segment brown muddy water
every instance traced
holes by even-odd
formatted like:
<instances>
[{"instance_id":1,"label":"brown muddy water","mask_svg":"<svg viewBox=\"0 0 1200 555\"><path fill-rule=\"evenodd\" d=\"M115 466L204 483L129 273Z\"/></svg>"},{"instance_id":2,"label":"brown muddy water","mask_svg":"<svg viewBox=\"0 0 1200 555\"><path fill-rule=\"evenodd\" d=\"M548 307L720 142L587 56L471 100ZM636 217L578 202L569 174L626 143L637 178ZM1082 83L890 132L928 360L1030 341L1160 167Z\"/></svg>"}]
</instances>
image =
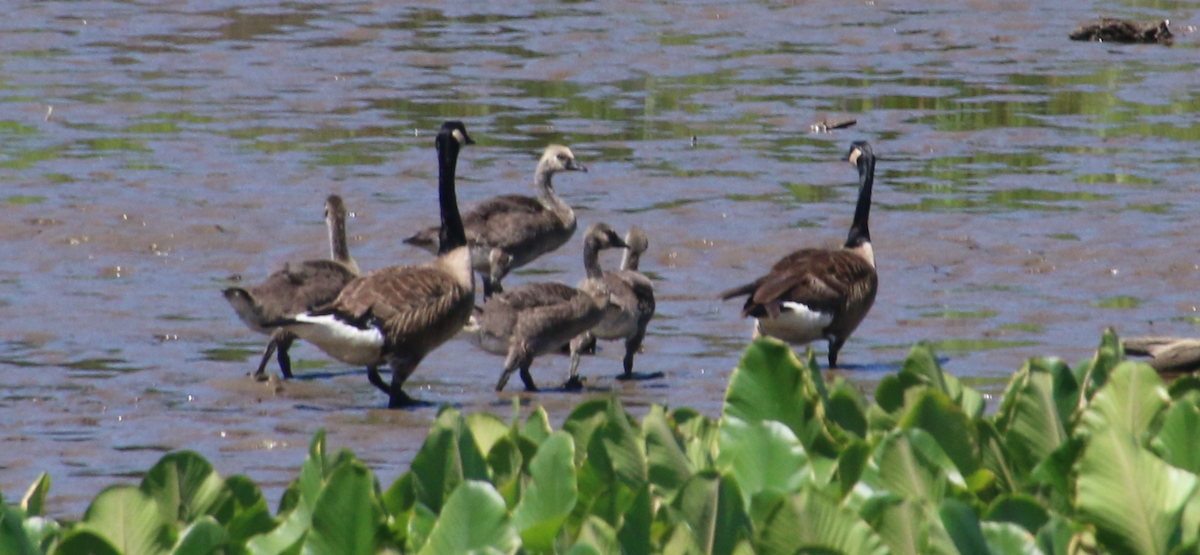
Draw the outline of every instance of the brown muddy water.
<instances>
[{"instance_id":1,"label":"brown muddy water","mask_svg":"<svg viewBox=\"0 0 1200 555\"><path fill-rule=\"evenodd\" d=\"M790 249L843 241L853 209L857 174L841 160L852 140L869 139L879 157L872 226L881 278L877 306L842 352L846 375L870 391L917 340L936 340L945 368L994 396L1027 356L1058 355L1072 362L1090 354L1106 325L1124 334L1196 334L1200 259L1200 89L1194 32L1198 2L1065 2L818 0L810 2L421 3L413 8L390 2L26 2L10 8L0 22L0 486L11 501L44 469L52 474L51 514L77 516L107 483L134 481L167 450L192 448L210 459L222 475L248 473L274 502L297 470L313 431L326 428L331 448L350 447L377 471L385 486L406 469L437 409L389 411L361 369L330 361L308 344L292 349L299 379L261 384L248 378L265 339L244 328L219 294L235 275L256 283L284 262L326 256L321 204L329 192L341 193L356 217L349 222L352 251L364 269L421 262L428 256L398 241L436 220L434 132L443 119L462 118L477 141L460 160L460 199L466 204L498 194L526 191L539 150L552 141L568 144L591 173L560 176L556 186L582 220L644 226L653 240L643 267L657 280L658 312L637 367L666 374L664 380L616 383L622 349L610 343L581 366L598 396L615 390L636 413L651 403L694 406L714 416L751 326L714 293L753 278ZM453 341L427 358L407 386L420 399L508 416L513 396L546 406L557 426L580 394L492 392L502 359ZM1179 37L1174 48L1070 42L1073 26L1101 14L1171 21ZM578 280L582 275L580 236L508 280ZM544 386L566 377L566 357L543 357L533 371ZM809 125L827 118L857 117L854 128L814 134Z\"/></svg>"}]
</instances>

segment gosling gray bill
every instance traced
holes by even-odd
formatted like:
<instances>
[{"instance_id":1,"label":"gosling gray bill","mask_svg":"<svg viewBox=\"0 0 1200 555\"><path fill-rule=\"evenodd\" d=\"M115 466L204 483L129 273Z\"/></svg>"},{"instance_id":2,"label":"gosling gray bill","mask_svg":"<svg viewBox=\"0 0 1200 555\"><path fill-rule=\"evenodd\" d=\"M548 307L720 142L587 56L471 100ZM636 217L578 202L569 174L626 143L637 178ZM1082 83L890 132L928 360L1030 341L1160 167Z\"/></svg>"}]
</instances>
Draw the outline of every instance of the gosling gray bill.
<instances>
[{"instance_id":1,"label":"gosling gray bill","mask_svg":"<svg viewBox=\"0 0 1200 555\"><path fill-rule=\"evenodd\" d=\"M570 349L572 353L572 376L576 376L575 370L578 363L578 354L594 348L596 339L625 340L624 373L617 379L652 378L662 377L663 373L633 374L633 360L644 339L648 325L655 312L655 299L652 281L638 270L640 256L648 249L649 241L645 231L637 226L631 226L624 239L627 246L620 270L604 272L604 280L611 293L613 308L607 311L603 320L590 330L573 340ZM576 378L568 387L581 385Z\"/></svg>"},{"instance_id":2,"label":"gosling gray bill","mask_svg":"<svg viewBox=\"0 0 1200 555\"><path fill-rule=\"evenodd\" d=\"M262 283L248 288L233 287L224 290L223 294L241 319L250 329L271 336L253 377L259 380L265 379L265 368L273 353L277 352L277 362L284 378L293 377L288 351L297 336L283 328L268 329L263 323L290 317L329 303L336 298L344 286L359 275L359 268L349 253L346 237L346 222L347 212L342 199L336 195L330 195L325 201L325 218L328 229L331 253L331 260L310 260L295 264L287 264L280 270L273 273Z\"/></svg>"},{"instance_id":3,"label":"gosling gray bill","mask_svg":"<svg viewBox=\"0 0 1200 555\"><path fill-rule=\"evenodd\" d=\"M438 258L428 263L412 266L393 266L371 272L349 283L331 305L298 315L282 323L287 330L316 345L329 355L342 362L367 366L369 382L389 395L389 408L398 408L416 403L401 387L426 355L456 334L469 320L474 302L474 279L464 230L456 199L455 182L456 163L461 148L473 143L461 121L449 121L443 124L435 141L439 165L439 193L441 220ZM393 372L391 385L384 383L377 366L389 364Z\"/></svg>"},{"instance_id":4,"label":"gosling gray bill","mask_svg":"<svg viewBox=\"0 0 1200 555\"><path fill-rule=\"evenodd\" d=\"M533 185L537 193L536 197L520 195L502 195L485 201L464 215L464 224L470 248L473 268L482 275L485 299L502 290L501 280L512 270L524 266L544 254L556 250L568 241L575 232L577 224L573 210L554 190L552 178L556 173L564 171L587 171L586 167L578 163L570 149L560 145L550 145L546 149L535 170ZM437 228L429 228L405 239L406 243L434 252L439 248Z\"/></svg>"},{"instance_id":5,"label":"gosling gray bill","mask_svg":"<svg viewBox=\"0 0 1200 555\"><path fill-rule=\"evenodd\" d=\"M829 342L829 366L836 369L839 350L871 309L876 296L878 280L868 226L875 162L871 146L866 141L852 142L847 159L858 168L860 185L856 210L846 243L841 249L803 249L795 251L778 261L767 274L752 282L721 293L723 299L748 296L741 315L756 318L754 337L765 335L774 337L795 345L802 345L823 338Z\"/></svg>"},{"instance_id":6,"label":"gosling gray bill","mask_svg":"<svg viewBox=\"0 0 1200 555\"><path fill-rule=\"evenodd\" d=\"M562 283L540 282L523 284L489 298L474 316L476 328L473 339L486 351L507 356L504 369L496 387L497 392L502 390L514 371L518 371L527 391L538 391L529 370L535 357L554 350L598 324L611 306L611 295L598 260L601 249L627 246L612 227L602 223L594 223L588 229L584 238L584 264L587 276L576 289ZM572 356L572 378L579 359L577 353Z\"/></svg>"}]
</instances>

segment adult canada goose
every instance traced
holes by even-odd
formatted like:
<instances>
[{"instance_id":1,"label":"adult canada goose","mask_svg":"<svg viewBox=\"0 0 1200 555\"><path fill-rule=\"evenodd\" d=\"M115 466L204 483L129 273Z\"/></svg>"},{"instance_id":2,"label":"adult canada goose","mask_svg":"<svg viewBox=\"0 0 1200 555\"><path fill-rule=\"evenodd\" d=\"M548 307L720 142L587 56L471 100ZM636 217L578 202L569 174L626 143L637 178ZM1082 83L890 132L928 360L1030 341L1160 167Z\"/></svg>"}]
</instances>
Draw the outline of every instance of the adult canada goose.
<instances>
[{"instance_id":1,"label":"adult canada goose","mask_svg":"<svg viewBox=\"0 0 1200 555\"><path fill-rule=\"evenodd\" d=\"M533 184L538 196L510 195L498 196L485 201L464 215L463 220L470 249L473 268L480 273L483 281L485 299L502 290L501 281L511 270L524 266L543 254L554 251L566 243L575 232L577 225L575 215L570 206L555 193L552 180L554 174L563 171L587 171L586 167L578 163L570 149L560 145L549 145L536 167ZM429 228L405 239L407 243L435 253L439 248L438 228Z\"/></svg>"},{"instance_id":2,"label":"adult canada goose","mask_svg":"<svg viewBox=\"0 0 1200 555\"><path fill-rule=\"evenodd\" d=\"M752 282L723 292L720 297L727 300L734 297L748 296L742 312L743 317L752 316L757 318L753 336L769 335L793 344L801 345L823 338L829 342L829 367L837 367L837 353L872 307L877 292L878 280L868 226L875 162L871 147L866 141L852 142L847 159L858 168L860 182L859 194L854 218L845 245L840 249L802 249L793 252L777 262L767 274Z\"/></svg>"},{"instance_id":3,"label":"adult canada goose","mask_svg":"<svg viewBox=\"0 0 1200 555\"><path fill-rule=\"evenodd\" d=\"M283 322L287 329L344 363L367 365L369 382L389 394L389 408L397 408L415 403L402 389L403 384L427 354L453 336L468 322L474 303L474 279L462 221L457 205L455 186L456 163L461 147L474 143L461 122L449 121L443 124L435 142L438 151L441 224L438 258L428 263L412 266L394 266L374 271L350 282L331 305L302 314ZM378 365L390 364L393 374L390 386L378 374Z\"/></svg>"},{"instance_id":4,"label":"adult canada goose","mask_svg":"<svg viewBox=\"0 0 1200 555\"><path fill-rule=\"evenodd\" d=\"M475 315L475 339L484 350L507 356L503 372L496 386L497 391L502 390L513 372L518 370L527 391L537 391L529 369L535 357L556 349L599 323L610 306L610 293L598 260L600 249L626 246L610 225L595 222L588 229L584 238L584 264L587 276L577 289L560 283L542 282L523 284L489 298ZM578 364L577 353L573 356L572 369Z\"/></svg>"},{"instance_id":5,"label":"adult canada goose","mask_svg":"<svg viewBox=\"0 0 1200 555\"><path fill-rule=\"evenodd\" d=\"M292 374L288 350L296 338L294 334L282 328L269 329L262 324L296 315L326 304L334 300L345 285L359 275L359 268L349 253L346 237L346 211L342 198L332 194L325 201L325 218L329 234L331 260L310 260L295 264L287 264L258 285L246 288L234 287L223 290L223 294L245 324L253 330L271 336L254 376L258 380L265 379L265 368L272 354L278 350L277 361L284 378L291 378Z\"/></svg>"},{"instance_id":6,"label":"adult canada goose","mask_svg":"<svg viewBox=\"0 0 1200 555\"><path fill-rule=\"evenodd\" d=\"M604 281L610 291L613 306L600 323L571 342L570 348L573 353L571 375L576 376L575 367L578 363L578 353L594 348L596 339L614 340L625 339L624 374L617 379L631 379L637 377L661 377L662 373L658 372L636 377L632 370L634 357L644 339L647 327L655 312L655 302L653 284L647 277L638 271L640 256L648 249L649 241L643 229L632 225L624 240L627 246L620 270L604 272ZM576 379L569 387L582 385Z\"/></svg>"}]
</instances>

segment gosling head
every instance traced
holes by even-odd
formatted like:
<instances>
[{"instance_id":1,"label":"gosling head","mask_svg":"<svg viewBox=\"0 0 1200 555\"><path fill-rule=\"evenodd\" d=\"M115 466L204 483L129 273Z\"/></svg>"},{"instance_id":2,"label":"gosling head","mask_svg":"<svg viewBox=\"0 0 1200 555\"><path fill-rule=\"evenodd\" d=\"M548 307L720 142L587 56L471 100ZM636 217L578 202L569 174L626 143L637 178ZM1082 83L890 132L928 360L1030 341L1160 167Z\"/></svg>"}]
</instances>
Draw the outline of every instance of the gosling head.
<instances>
[{"instance_id":1,"label":"gosling head","mask_svg":"<svg viewBox=\"0 0 1200 555\"><path fill-rule=\"evenodd\" d=\"M590 225L585 234L585 243L589 247L597 250L611 248L629 248L629 246L618 234L614 228L607 224L602 222L597 222Z\"/></svg>"},{"instance_id":2,"label":"gosling head","mask_svg":"<svg viewBox=\"0 0 1200 555\"><path fill-rule=\"evenodd\" d=\"M336 194L332 194L327 197L325 204L325 218L327 222L331 222L339 220L345 220L348 214L342 198Z\"/></svg>"},{"instance_id":3,"label":"gosling head","mask_svg":"<svg viewBox=\"0 0 1200 555\"><path fill-rule=\"evenodd\" d=\"M576 171L587 172L587 168L583 165L577 162L572 152L568 147L560 145L550 145L545 150L539 162L539 166L545 171L552 173L564 171Z\"/></svg>"},{"instance_id":4,"label":"gosling head","mask_svg":"<svg viewBox=\"0 0 1200 555\"><path fill-rule=\"evenodd\" d=\"M649 246L649 241L644 229L636 225L631 227L625 236L624 240L630 251L636 254L641 254L647 251Z\"/></svg>"}]
</instances>

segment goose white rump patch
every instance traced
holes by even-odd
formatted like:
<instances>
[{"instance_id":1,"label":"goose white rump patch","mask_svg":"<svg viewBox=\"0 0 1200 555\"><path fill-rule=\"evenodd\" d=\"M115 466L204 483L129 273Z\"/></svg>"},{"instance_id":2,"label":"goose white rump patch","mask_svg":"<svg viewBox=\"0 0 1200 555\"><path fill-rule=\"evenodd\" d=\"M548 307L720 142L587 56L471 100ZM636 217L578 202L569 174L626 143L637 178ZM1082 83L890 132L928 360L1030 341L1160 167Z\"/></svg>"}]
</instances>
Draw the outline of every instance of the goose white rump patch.
<instances>
[{"instance_id":1,"label":"goose white rump patch","mask_svg":"<svg viewBox=\"0 0 1200 555\"><path fill-rule=\"evenodd\" d=\"M832 321L834 317L830 314L812 310L804 304L792 302L783 302L781 314L776 318L759 318L756 323L756 333L777 338L786 342L799 345L806 344L819 339L824 339L823 331Z\"/></svg>"},{"instance_id":2,"label":"goose white rump patch","mask_svg":"<svg viewBox=\"0 0 1200 555\"><path fill-rule=\"evenodd\" d=\"M312 316L301 313L294 318L298 323L287 328L301 338L315 345L327 354L340 361L349 364L370 366L382 363L381 350L384 344L382 331L374 327L361 329L343 322L332 315Z\"/></svg>"}]
</instances>

